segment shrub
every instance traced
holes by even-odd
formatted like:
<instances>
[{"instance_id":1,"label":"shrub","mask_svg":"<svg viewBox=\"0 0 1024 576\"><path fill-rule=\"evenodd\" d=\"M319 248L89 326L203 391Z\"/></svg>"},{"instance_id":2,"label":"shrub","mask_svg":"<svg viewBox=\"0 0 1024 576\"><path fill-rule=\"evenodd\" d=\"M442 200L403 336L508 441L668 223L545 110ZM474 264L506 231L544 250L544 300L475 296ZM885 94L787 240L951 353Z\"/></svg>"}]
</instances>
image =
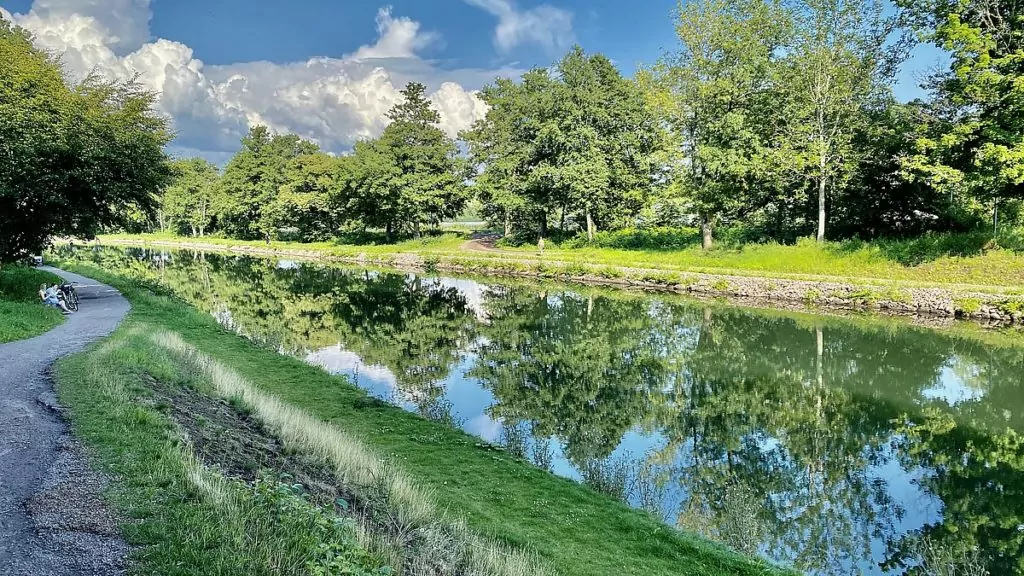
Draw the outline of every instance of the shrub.
<instances>
[{"instance_id":1,"label":"shrub","mask_svg":"<svg viewBox=\"0 0 1024 576\"><path fill-rule=\"evenodd\" d=\"M954 300L954 305L957 311L960 311L967 315L971 315L980 310L982 303L980 299L976 298L959 298Z\"/></svg>"},{"instance_id":2,"label":"shrub","mask_svg":"<svg viewBox=\"0 0 1024 576\"><path fill-rule=\"evenodd\" d=\"M700 231L694 228L662 228L642 229L628 228L623 230L600 232L595 235L594 241L589 241L586 235L582 234L568 240L562 244L562 248L580 248L591 247L633 250L676 250L701 244Z\"/></svg>"},{"instance_id":3,"label":"shrub","mask_svg":"<svg viewBox=\"0 0 1024 576\"><path fill-rule=\"evenodd\" d=\"M623 278L625 275L624 271L619 268L611 266L605 266L597 271L597 275L604 278L611 279Z\"/></svg>"},{"instance_id":4,"label":"shrub","mask_svg":"<svg viewBox=\"0 0 1024 576\"><path fill-rule=\"evenodd\" d=\"M580 263L576 262L572 262L564 268L564 273L569 276L576 277L586 276L589 273L589 269L584 265Z\"/></svg>"}]
</instances>

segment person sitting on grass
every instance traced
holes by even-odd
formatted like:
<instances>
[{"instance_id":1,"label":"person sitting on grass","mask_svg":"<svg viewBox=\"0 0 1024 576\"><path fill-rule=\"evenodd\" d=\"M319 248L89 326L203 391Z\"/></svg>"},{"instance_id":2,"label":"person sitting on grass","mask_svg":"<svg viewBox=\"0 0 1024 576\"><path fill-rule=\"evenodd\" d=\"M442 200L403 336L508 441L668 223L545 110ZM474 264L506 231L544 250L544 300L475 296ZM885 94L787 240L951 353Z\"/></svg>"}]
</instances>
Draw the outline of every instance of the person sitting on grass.
<instances>
[{"instance_id":1,"label":"person sitting on grass","mask_svg":"<svg viewBox=\"0 0 1024 576\"><path fill-rule=\"evenodd\" d=\"M46 284L42 284L39 293L41 299L44 304L59 308L64 314L70 314L72 313L67 307L65 303L59 298L59 287L55 285L47 288Z\"/></svg>"}]
</instances>

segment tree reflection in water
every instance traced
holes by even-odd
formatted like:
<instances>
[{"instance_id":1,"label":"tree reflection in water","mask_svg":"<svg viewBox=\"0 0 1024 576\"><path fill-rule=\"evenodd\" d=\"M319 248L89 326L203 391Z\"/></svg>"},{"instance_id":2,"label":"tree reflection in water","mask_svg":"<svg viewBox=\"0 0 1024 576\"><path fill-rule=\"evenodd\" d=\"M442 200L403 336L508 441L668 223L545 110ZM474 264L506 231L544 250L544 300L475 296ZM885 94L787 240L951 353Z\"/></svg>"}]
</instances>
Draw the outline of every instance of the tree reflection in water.
<instances>
[{"instance_id":1,"label":"tree reflection in water","mask_svg":"<svg viewBox=\"0 0 1024 576\"><path fill-rule=\"evenodd\" d=\"M504 442L512 454L617 495L685 529L703 534L742 552L759 554L815 574L985 574L1024 573L1024 449L1020 435L1024 402L1024 348L997 334L957 336L884 320L853 320L753 311L674 298L529 283L473 282L181 252L152 254L143 250L76 251L76 256L160 284L256 342L304 358L317 351L342 351L386 376L398 401L422 414Z\"/></svg>"}]
</instances>

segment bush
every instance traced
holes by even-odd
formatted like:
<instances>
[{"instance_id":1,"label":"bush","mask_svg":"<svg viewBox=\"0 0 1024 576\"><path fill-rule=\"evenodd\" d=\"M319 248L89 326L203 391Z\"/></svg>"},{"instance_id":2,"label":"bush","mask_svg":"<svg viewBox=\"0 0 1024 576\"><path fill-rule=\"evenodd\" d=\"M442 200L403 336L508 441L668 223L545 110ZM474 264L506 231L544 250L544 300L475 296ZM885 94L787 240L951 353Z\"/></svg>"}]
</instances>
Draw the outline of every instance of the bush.
<instances>
[{"instance_id":1,"label":"bush","mask_svg":"<svg viewBox=\"0 0 1024 576\"><path fill-rule=\"evenodd\" d=\"M1014 230L995 237L987 232L951 233L929 233L915 238L903 240L879 240L875 243L887 258L908 266L913 266L945 257L968 257L980 255L987 251L1002 248L1018 251L1024 250L1024 239L1019 231ZM846 243L848 249L861 247L864 243L857 241L850 241Z\"/></svg>"},{"instance_id":2,"label":"bush","mask_svg":"<svg viewBox=\"0 0 1024 576\"><path fill-rule=\"evenodd\" d=\"M600 232L595 235L594 241L589 241L586 235L582 234L568 240L562 244L562 248L579 248L592 247L631 250L677 250L700 244L701 238L699 230L692 228L662 228L642 229L628 228L623 230Z\"/></svg>"}]
</instances>

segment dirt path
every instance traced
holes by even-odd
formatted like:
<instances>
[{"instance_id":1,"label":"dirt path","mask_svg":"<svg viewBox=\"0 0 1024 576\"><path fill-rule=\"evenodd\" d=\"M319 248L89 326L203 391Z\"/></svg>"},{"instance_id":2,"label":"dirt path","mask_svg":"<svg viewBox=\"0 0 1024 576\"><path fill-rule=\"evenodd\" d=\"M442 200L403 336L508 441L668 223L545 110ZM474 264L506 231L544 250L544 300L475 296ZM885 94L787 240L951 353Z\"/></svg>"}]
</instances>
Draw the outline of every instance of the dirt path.
<instances>
[{"instance_id":1,"label":"dirt path","mask_svg":"<svg viewBox=\"0 0 1024 576\"><path fill-rule=\"evenodd\" d=\"M38 337L0 345L0 574L7 576L37 575L74 576L123 574L127 547L118 534L116 523L99 498L105 486L104 479L89 469L81 447L71 436L56 401L49 369L56 359L83 349L88 344L111 333L129 310L129 304L116 290L87 278L51 268L46 269L80 285L81 311L68 317L64 324Z\"/></svg>"},{"instance_id":2,"label":"dirt path","mask_svg":"<svg viewBox=\"0 0 1024 576\"><path fill-rule=\"evenodd\" d=\"M490 253L502 252L502 250L496 248L496 243L499 237L495 235L489 235L476 237L462 244L461 249L472 252L492 252Z\"/></svg>"}]
</instances>

